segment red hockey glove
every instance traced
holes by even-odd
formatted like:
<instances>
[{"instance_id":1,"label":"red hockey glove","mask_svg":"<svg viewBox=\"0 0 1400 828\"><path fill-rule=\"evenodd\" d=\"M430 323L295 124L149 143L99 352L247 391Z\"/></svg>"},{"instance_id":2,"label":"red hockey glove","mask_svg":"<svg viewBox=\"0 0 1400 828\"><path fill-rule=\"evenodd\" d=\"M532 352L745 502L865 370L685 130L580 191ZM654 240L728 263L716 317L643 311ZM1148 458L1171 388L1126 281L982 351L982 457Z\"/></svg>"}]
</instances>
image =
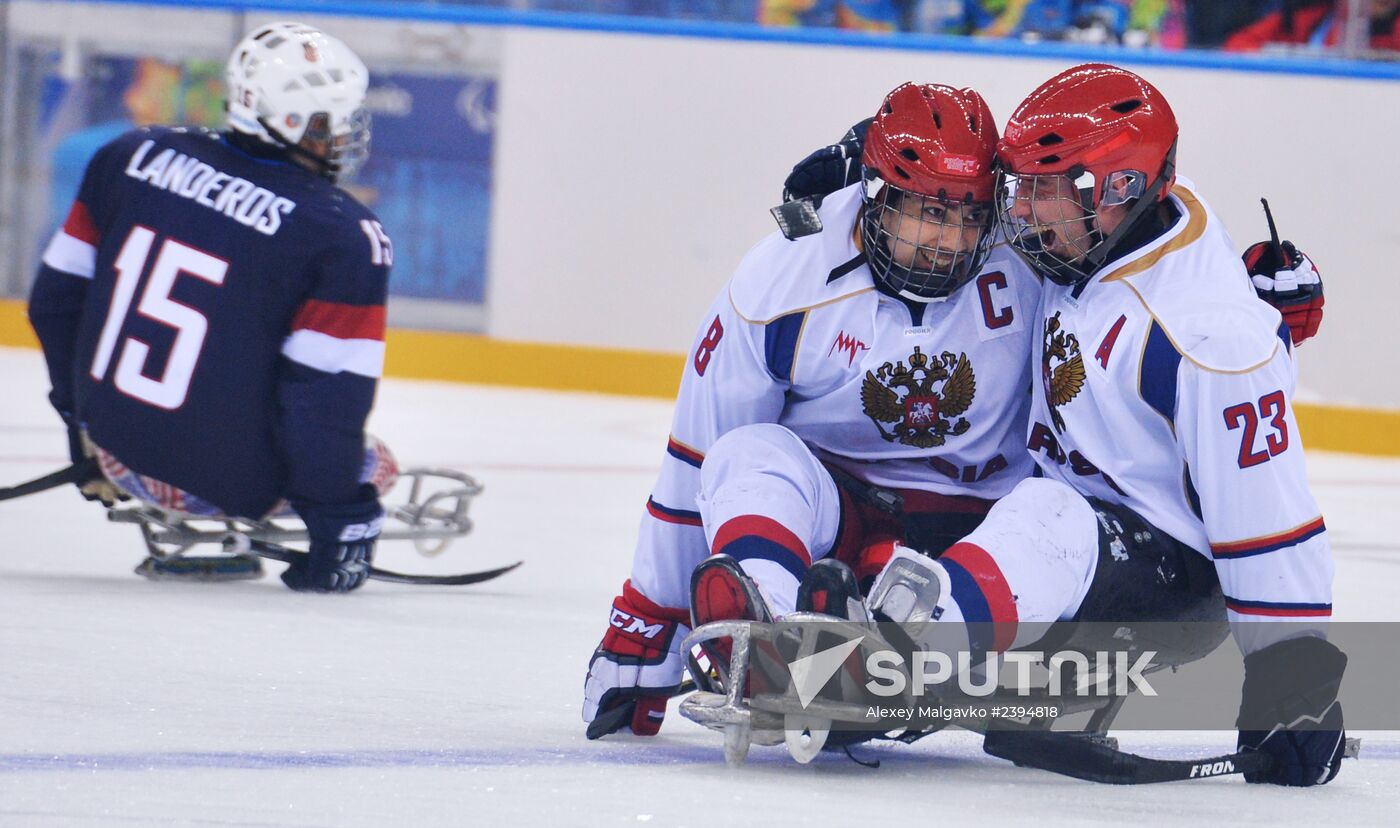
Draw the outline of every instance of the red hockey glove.
<instances>
[{"instance_id":1,"label":"red hockey glove","mask_svg":"<svg viewBox=\"0 0 1400 828\"><path fill-rule=\"evenodd\" d=\"M609 627L591 661L585 683L583 720L590 723L601 713L622 705L634 705L631 717L620 722L615 729L628 728L635 734L648 736L657 734L664 717L667 700L678 690L684 670L684 659L678 649L689 628L689 610L662 607L647 599L628 580L614 601L609 618Z\"/></svg>"},{"instance_id":2,"label":"red hockey glove","mask_svg":"<svg viewBox=\"0 0 1400 828\"><path fill-rule=\"evenodd\" d=\"M1278 245L1267 241L1251 245L1243 255L1244 262L1259 297L1280 311L1289 329L1293 345L1297 346L1317 333L1323 316L1324 295L1320 275L1309 258L1287 240Z\"/></svg>"}]
</instances>

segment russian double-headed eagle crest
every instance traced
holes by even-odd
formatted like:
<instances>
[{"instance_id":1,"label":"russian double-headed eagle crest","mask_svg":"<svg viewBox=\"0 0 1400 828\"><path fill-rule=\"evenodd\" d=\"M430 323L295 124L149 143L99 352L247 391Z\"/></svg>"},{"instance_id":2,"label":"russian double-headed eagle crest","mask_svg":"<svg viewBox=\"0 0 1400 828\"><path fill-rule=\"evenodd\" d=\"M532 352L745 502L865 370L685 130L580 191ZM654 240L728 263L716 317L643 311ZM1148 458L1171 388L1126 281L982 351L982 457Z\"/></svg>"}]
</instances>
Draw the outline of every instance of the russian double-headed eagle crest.
<instances>
[{"instance_id":1,"label":"russian double-headed eagle crest","mask_svg":"<svg viewBox=\"0 0 1400 828\"><path fill-rule=\"evenodd\" d=\"M872 419L884 440L922 448L942 446L949 435L961 435L970 428L969 421L960 417L972 404L976 389L976 381L972 365L965 353L956 356L949 351L931 359L916 346L906 365L903 361L893 364L887 362L874 372L867 371L861 391L864 413ZM887 430L883 423L893 423Z\"/></svg>"},{"instance_id":2,"label":"russian double-headed eagle crest","mask_svg":"<svg viewBox=\"0 0 1400 828\"><path fill-rule=\"evenodd\" d=\"M1063 432L1065 423L1057 408L1068 403L1082 390L1086 375L1080 347L1076 335L1063 331L1059 311L1045 322L1042 358L1042 379L1053 425L1058 432Z\"/></svg>"}]
</instances>

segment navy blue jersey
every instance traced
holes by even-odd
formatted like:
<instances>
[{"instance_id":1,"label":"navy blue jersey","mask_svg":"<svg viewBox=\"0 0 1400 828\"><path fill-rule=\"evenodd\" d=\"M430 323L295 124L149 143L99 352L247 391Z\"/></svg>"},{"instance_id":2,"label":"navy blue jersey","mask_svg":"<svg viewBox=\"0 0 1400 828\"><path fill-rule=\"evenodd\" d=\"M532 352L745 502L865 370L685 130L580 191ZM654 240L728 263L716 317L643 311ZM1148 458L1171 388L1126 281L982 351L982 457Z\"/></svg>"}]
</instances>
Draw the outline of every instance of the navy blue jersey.
<instances>
[{"instance_id":1,"label":"navy blue jersey","mask_svg":"<svg viewBox=\"0 0 1400 828\"><path fill-rule=\"evenodd\" d=\"M84 426L92 440L134 470L195 494L233 515L261 517L282 497L305 503L344 503L362 499L359 488L364 426L382 369L390 242L373 213L330 182L279 156L255 155L216 132L159 127L133 130L103 147L92 157L66 223L47 248L31 297L30 317L43 346L53 385L51 400L65 420Z\"/></svg>"}]
</instances>

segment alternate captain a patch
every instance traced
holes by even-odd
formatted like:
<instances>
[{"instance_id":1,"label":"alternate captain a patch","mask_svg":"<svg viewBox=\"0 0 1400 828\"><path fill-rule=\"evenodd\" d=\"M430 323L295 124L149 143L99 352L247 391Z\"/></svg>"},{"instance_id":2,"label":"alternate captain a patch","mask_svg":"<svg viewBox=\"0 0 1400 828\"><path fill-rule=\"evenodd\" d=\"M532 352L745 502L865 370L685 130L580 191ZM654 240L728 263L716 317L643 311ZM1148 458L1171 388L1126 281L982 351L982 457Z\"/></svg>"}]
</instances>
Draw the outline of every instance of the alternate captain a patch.
<instances>
[{"instance_id":1,"label":"alternate captain a patch","mask_svg":"<svg viewBox=\"0 0 1400 828\"><path fill-rule=\"evenodd\" d=\"M972 365L966 354L955 355L946 351L940 356L931 359L916 346L906 365L902 360L894 364L887 362L874 372L867 371L861 390L861 397L864 413L872 419L884 440L921 448L943 446L948 436L963 435L970 427L969 421L960 416L971 406L976 392L976 380ZM888 430L883 422L893 424Z\"/></svg>"},{"instance_id":2,"label":"alternate captain a patch","mask_svg":"<svg viewBox=\"0 0 1400 828\"><path fill-rule=\"evenodd\" d=\"M1057 432L1064 432L1064 421L1058 409L1072 400L1081 391L1085 381L1085 368L1077 337L1063 330L1059 311L1045 321L1042 357L1042 378L1046 399L1049 405L1052 422Z\"/></svg>"}]
</instances>

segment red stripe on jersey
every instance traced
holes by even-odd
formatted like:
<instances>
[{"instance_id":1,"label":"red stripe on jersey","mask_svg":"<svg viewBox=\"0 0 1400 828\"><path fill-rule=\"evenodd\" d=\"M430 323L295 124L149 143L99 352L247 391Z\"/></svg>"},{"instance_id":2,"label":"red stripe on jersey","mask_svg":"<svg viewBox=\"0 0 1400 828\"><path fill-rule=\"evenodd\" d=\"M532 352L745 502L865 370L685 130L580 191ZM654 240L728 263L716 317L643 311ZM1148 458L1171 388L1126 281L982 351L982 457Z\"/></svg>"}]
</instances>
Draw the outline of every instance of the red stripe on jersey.
<instances>
[{"instance_id":1,"label":"red stripe on jersey","mask_svg":"<svg viewBox=\"0 0 1400 828\"><path fill-rule=\"evenodd\" d=\"M1211 552L1217 556L1238 556L1248 552L1275 546L1285 546L1306 536L1317 532L1324 528L1324 520L1321 515L1314 519L1291 529L1279 533L1232 542L1211 545Z\"/></svg>"},{"instance_id":2,"label":"red stripe on jersey","mask_svg":"<svg viewBox=\"0 0 1400 828\"><path fill-rule=\"evenodd\" d=\"M898 493L903 497L903 511L911 513L931 513L986 514L996 501L965 495L946 495L930 491L899 489Z\"/></svg>"},{"instance_id":3,"label":"red stripe on jersey","mask_svg":"<svg viewBox=\"0 0 1400 828\"><path fill-rule=\"evenodd\" d=\"M972 576L986 599L992 622L996 625L993 649L1000 651L1008 650L1014 642L1019 619L1014 598L1004 575L990 554L979 546L966 542L958 542L940 556L940 560L950 560L960 566Z\"/></svg>"},{"instance_id":4,"label":"red stripe on jersey","mask_svg":"<svg viewBox=\"0 0 1400 828\"><path fill-rule=\"evenodd\" d=\"M743 515L728 520L717 530L711 551L721 551L726 545L741 537L754 536L765 539L777 544L797 556L804 566L811 566L811 556L804 543L790 530L768 517L753 515Z\"/></svg>"},{"instance_id":5,"label":"red stripe on jersey","mask_svg":"<svg viewBox=\"0 0 1400 828\"><path fill-rule=\"evenodd\" d=\"M654 499L649 497L646 507L648 513L653 517L664 522L680 525L697 526L703 526L702 520L698 512L693 512L665 507L655 503Z\"/></svg>"},{"instance_id":6,"label":"red stripe on jersey","mask_svg":"<svg viewBox=\"0 0 1400 828\"><path fill-rule=\"evenodd\" d=\"M1276 617L1330 617L1332 613L1331 607L1301 608L1259 607L1241 606L1227 600L1226 605L1229 610L1241 615Z\"/></svg>"},{"instance_id":7,"label":"red stripe on jersey","mask_svg":"<svg viewBox=\"0 0 1400 828\"><path fill-rule=\"evenodd\" d=\"M85 204L80 201L75 200L71 206L70 211L63 225L63 232L69 236L94 246L98 243L100 236L96 227Z\"/></svg>"},{"instance_id":8,"label":"red stripe on jersey","mask_svg":"<svg viewBox=\"0 0 1400 828\"><path fill-rule=\"evenodd\" d=\"M669 436L667 448L668 452L679 458L687 461L692 465L697 467L704 461L704 454L695 449L676 440L673 436Z\"/></svg>"},{"instance_id":9,"label":"red stripe on jersey","mask_svg":"<svg viewBox=\"0 0 1400 828\"><path fill-rule=\"evenodd\" d=\"M292 321L291 330L311 330L340 339L363 339L384 341L386 325L386 309L383 305L367 306L308 299L299 308Z\"/></svg>"},{"instance_id":10,"label":"red stripe on jersey","mask_svg":"<svg viewBox=\"0 0 1400 828\"><path fill-rule=\"evenodd\" d=\"M674 608L664 607L653 602L637 589L628 578L624 583L622 593L619 597L631 607L657 618L678 623L690 624L689 608Z\"/></svg>"}]
</instances>

